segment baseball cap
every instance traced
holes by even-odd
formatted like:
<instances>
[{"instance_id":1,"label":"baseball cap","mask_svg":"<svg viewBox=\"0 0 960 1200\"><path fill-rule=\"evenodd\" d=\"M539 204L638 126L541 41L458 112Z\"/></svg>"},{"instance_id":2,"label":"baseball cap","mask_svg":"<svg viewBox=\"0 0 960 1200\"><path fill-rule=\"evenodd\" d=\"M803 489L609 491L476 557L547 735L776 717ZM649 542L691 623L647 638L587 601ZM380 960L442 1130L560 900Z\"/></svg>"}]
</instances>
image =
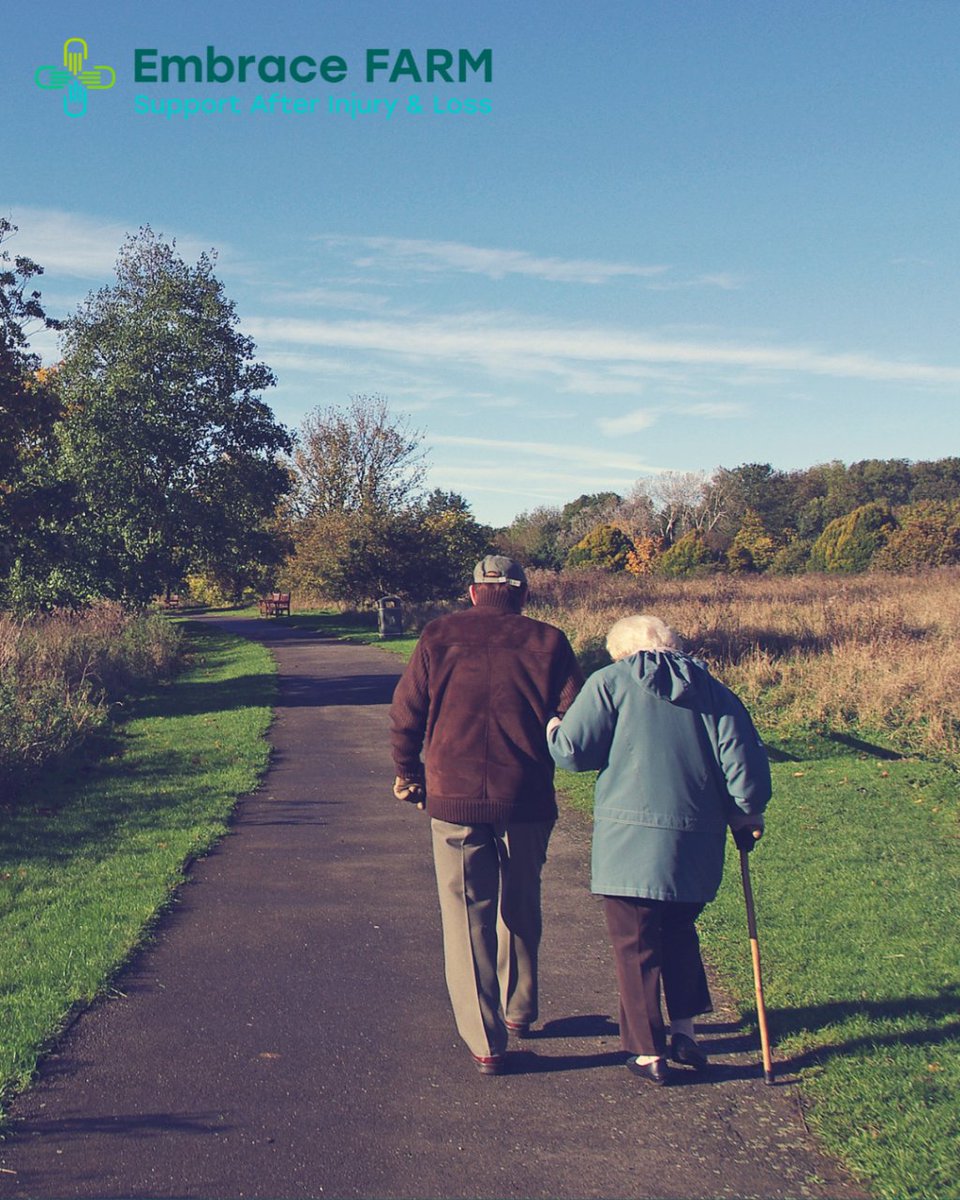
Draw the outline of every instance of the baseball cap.
<instances>
[{"instance_id":1,"label":"baseball cap","mask_svg":"<svg viewBox=\"0 0 960 1200\"><path fill-rule=\"evenodd\" d=\"M522 587L527 585L527 580L522 567L515 561L508 557L500 555L488 555L475 565L473 583L505 584L515 587Z\"/></svg>"}]
</instances>

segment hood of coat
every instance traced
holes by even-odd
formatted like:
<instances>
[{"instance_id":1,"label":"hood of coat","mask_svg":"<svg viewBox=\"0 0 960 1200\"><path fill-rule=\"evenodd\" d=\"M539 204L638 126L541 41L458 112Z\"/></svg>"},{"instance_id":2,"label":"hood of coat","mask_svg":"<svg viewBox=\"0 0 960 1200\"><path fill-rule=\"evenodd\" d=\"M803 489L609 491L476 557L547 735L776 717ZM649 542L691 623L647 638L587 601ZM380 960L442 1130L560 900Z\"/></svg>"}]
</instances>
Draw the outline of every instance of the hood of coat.
<instances>
[{"instance_id":1,"label":"hood of coat","mask_svg":"<svg viewBox=\"0 0 960 1200\"><path fill-rule=\"evenodd\" d=\"M672 651L641 651L628 658L635 679L641 688L670 703L689 703L699 697L705 696L710 686L710 676L706 666L702 661L681 653Z\"/></svg>"}]
</instances>

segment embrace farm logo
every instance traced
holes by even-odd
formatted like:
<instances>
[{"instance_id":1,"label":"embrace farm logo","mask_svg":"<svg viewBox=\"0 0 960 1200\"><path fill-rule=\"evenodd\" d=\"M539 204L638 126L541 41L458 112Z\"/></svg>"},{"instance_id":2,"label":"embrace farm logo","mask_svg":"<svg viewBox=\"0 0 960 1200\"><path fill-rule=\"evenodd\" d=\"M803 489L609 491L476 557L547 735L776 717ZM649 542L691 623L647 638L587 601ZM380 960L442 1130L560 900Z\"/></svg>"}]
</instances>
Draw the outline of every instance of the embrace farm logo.
<instances>
[{"instance_id":1,"label":"embrace farm logo","mask_svg":"<svg viewBox=\"0 0 960 1200\"><path fill-rule=\"evenodd\" d=\"M101 65L90 67L84 65L88 56L88 47L84 38L71 37L63 45L63 65L47 65L36 68L34 79L37 86L46 90L64 90L63 106L65 114L72 118L83 117L87 111L87 94L89 90L107 90L113 87L116 81L116 72L112 67Z\"/></svg>"}]
</instances>

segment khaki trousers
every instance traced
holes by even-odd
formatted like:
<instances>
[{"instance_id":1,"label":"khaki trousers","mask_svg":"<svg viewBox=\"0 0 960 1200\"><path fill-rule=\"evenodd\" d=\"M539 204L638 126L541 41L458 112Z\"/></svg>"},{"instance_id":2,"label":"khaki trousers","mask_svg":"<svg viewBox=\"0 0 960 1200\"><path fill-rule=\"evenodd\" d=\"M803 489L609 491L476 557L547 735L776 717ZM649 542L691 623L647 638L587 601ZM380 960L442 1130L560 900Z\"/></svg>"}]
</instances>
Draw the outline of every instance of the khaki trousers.
<instances>
[{"instance_id":1,"label":"khaki trousers","mask_svg":"<svg viewBox=\"0 0 960 1200\"><path fill-rule=\"evenodd\" d=\"M441 914L446 981L458 1031L472 1053L482 1057L501 1054L506 1050L507 1034L504 1017L512 1023L534 1022L538 1015L538 953L542 927L540 882L553 822L463 825L432 819L433 852Z\"/></svg>"}]
</instances>

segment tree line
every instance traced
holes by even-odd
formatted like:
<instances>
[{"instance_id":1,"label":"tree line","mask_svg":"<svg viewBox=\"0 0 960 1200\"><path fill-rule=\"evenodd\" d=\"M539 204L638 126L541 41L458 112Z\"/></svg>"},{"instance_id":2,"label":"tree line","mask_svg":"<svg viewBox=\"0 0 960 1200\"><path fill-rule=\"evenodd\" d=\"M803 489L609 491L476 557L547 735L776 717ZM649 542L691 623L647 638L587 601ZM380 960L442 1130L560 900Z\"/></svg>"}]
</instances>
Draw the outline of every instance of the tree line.
<instances>
[{"instance_id":1,"label":"tree line","mask_svg":"<svg viewBox=\"0 0 960 1200\"><path fill-rule=\"evenodd\" d=\"M713 572L794 574L805 571L853 573L873 569L912 571L960 562L960 457L931 461L866 459L849 465L836 461L790 472L775 469L769 464L745 464L708 473L668 473L640 480L625 498L611 491L584 495L561 507L541 507L519 515L498 537L501 548L536 566L552 569L592 568L678 576Z\"/></svg>"}]
</instances>

